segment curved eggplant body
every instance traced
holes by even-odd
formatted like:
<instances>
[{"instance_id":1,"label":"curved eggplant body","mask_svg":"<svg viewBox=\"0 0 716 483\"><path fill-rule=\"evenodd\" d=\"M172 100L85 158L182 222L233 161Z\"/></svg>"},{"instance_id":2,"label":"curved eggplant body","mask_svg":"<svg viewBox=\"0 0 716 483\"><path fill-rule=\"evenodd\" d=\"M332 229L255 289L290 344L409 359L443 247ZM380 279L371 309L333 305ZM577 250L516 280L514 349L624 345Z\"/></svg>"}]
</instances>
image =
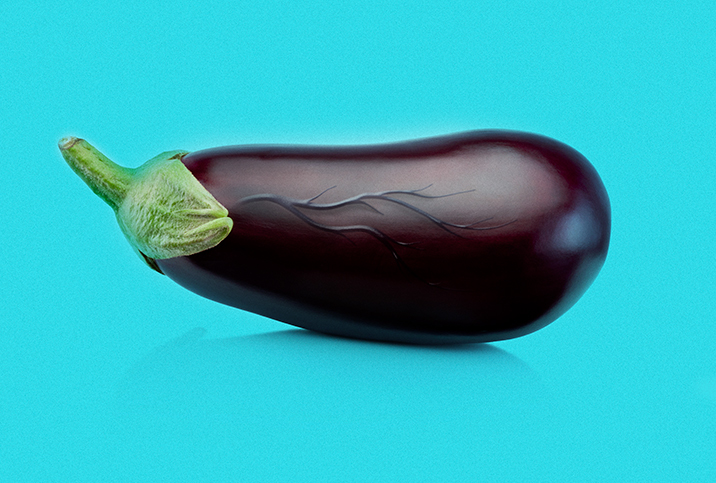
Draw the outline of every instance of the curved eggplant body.
<instances>
[{"instance_id":1,"label":"curved eggplant body","mask_svg":"<svg viewBox=\"0 0 716 483\"><path fill-rule=\"evenodd\" d=\"M303 146L239 146L199 151L184 156L182 162L217 201L227 208L234 227L228 237L214 248L189 256L155 260L160 270L178 283L207 298L314 331L357 338L424 344L496 341L520 336L546 326L573 305L595 278L606 257L610 231L610 209L606 191L596 171L582 155L566 145L538 135L505 131L479 131L386 145L321 147Z\"/></svg>"}]
</instances>

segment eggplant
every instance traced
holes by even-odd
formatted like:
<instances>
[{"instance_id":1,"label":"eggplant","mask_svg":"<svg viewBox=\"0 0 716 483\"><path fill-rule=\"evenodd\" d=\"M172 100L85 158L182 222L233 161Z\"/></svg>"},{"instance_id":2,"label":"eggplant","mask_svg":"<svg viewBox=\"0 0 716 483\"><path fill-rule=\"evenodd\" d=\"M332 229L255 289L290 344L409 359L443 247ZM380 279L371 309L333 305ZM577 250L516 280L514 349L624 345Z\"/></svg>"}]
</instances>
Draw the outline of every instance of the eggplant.
<instances>
[{"instance_id":1,"label":"eggplant","mask_svg":"<svg viewBox=\"0 0 716 483\"><path fill-rule=\"evenodd\" d=\"M580 153L565 144L540 135L511 131L482 130L389 144L349 146L242 145L191 152L177 151L165 152L136 169L123 168L111 162L83 139L62 138L59 149L72 168L115 210L120 228L146 264L202 297L324 334L380 341L420 344L489 342L522 336L548 325L572 306L587 289L605 262L610 238L610 208L607 192L596 170Z\"/></svg>"}]
</instances>

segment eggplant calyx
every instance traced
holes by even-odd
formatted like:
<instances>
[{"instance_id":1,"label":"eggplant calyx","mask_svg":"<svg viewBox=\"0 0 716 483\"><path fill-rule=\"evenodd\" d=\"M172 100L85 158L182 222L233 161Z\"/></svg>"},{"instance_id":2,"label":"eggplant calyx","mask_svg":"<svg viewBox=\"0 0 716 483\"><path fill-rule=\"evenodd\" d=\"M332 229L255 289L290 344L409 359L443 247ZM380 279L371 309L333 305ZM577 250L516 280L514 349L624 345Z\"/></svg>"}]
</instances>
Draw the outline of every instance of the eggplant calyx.
<instances>
[{"instance_id":1,"label":"eggplant calyx","mask_svg":"<svg viewBox=\"0 0 716 483\"><path fill-rule=\"evenodd\" d=\"M204 251L217 245L230 234L233 223L227 211L201 184L182 163L181 158L188 153L184 151L173 151L162 153L136 169L122 167L112 162L84 140L76 138L64 138L58 143L61 153L72 169L89 185L92 190L113 208L122 231L132 247L149 266L158 271L154 260L186 256Z\"/></svg>"}]
</instances>

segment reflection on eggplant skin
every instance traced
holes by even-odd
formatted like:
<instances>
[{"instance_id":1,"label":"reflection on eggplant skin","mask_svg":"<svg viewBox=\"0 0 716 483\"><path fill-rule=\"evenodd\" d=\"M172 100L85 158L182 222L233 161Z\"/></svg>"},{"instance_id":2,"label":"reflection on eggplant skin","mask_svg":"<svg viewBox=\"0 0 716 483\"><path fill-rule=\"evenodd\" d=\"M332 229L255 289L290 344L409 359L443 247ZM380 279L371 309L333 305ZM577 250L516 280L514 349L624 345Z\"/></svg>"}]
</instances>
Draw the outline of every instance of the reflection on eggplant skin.
<instances>
[{"instance_id":1,"label":"reflection on eggplant skin","mask_svg":"<svg viewBox=\"0 0 716 483\"><path fill-rule=\"evenodd\" d=\"M458 414L478 408L499 413L510 407L541 404L548 393L538 375L524 361L504 350L488 344L471 344L444 346L419 346L369 342L334 337L303 330L289 330L222 339L204 339L205 329L194 329L158 348L138 362L126 375L118 391L118 405L125 411L139 410L166 413L191 407L201 419L205 411L237 415L242 411L263 417L299 409L304 416L320 418L344 410L356 415L366 415L375 411L402 411L402 417L413 412L422 412L441 405Z\"/></svg>"}]
</instances>

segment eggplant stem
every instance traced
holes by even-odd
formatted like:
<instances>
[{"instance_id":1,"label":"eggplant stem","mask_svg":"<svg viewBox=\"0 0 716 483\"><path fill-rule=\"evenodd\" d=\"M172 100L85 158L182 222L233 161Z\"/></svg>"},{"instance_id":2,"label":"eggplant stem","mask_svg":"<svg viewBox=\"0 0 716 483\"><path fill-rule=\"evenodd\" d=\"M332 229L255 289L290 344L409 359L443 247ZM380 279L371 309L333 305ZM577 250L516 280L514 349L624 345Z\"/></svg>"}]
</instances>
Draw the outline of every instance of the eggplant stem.
<instances>
[{"instance_id":1,"label":"eggplant stem","mask_svg":"<svg viewBox=\"0 0 716 483\"><path fill-rule=\"evenodd\" d=\"M65 137L60 140L58 145L65 160L73 170L95 193L115 210L117 209L125 197L131 183L133 170L116 164L83 139L72 137Z\"/></svg>"},{"instance_id":2,"label":"eggplant stem","mask_svg":"<svg viewBox=\"0 0 716 483\"><path fill-rule=\"evenodd\" d=\"M154 260L191 255L214 247L229 235L233 224L227 210L197 180L181 161L187 151L170 151L159 155L137 168L125 168L114 163L85 140L74 137L61 138L58 145L65 160L87 185L115 211L119 226L132 247L151 268L158 270Z\"/></svg>"}]
</instances>

